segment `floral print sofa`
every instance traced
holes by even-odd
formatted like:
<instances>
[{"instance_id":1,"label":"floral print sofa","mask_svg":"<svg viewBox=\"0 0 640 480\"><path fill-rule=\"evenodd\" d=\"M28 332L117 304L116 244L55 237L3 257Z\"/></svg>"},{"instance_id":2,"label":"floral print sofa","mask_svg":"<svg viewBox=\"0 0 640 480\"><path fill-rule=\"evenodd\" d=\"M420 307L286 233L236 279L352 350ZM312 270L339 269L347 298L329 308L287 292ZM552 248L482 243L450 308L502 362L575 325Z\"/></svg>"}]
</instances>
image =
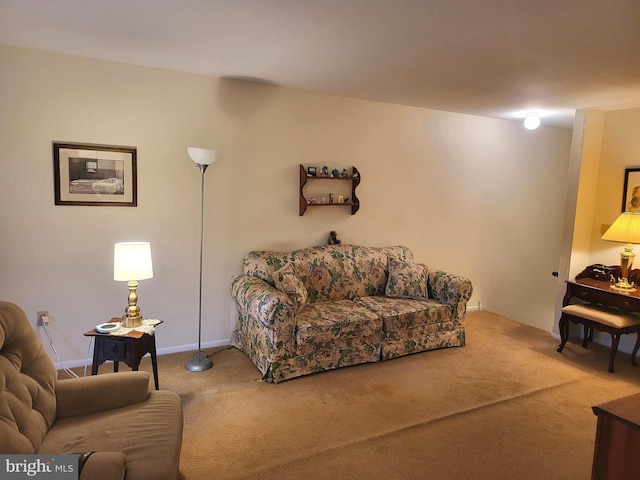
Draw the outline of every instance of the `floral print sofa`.
<instances>
[{"instance_id":1,"label":"floral print sofa","mask_svg":"<svg viewBox=\"0 0 640 480\"><path fill-rule=\"evenodd\" d=\"M247 354L268 382L276 382L315 372L368 362L377 362L412 353L465 344L464 320L467 303L472 293L472 285L468 279L415 263L411 251L403 246L377 248L351 245L327 245L283 253L266 251L251 251L243 260L243 273L232 280L231 293L237 305L237 324L232 336L232 344Z\"/></svg>"}]
</instances>

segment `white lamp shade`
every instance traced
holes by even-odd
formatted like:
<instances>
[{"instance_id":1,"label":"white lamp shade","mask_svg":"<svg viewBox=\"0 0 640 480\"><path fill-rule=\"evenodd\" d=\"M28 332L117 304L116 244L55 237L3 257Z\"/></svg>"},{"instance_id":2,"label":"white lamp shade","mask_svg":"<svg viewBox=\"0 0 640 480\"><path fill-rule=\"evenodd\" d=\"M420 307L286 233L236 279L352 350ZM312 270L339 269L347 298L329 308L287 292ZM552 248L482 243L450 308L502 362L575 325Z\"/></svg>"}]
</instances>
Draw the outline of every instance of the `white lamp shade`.
<instances>
[{"instance_id":1,"label":"white lamp shade","mask_svg":"<svg viewBox=\"0 0 640 480\"><path fill-rule=\"evenodd\" d=\"M116 243L114 249L114 281L134 281L148 279L153 277L151 251L149 242L124 242L120 243Z\"/></svg>"},{"instance_id":2,"label":"white lamp shade","mask_svg":"<svg viewBox=\"0 0 640 480\"><path fill-rule=\"evenodd\" d=\"M605 240L623 243L636 244L640 244L640 213L624 212L618 217L601 238Z\"/></svg>"},{"instance_id":3,"label":"white lamp shade","mask_svg":"<svg viewBox=\"0 0 640 480\"><path fill-rule=\"evenodd\" d=\"M193 147L187 147L187 152L190 157L196 164L201 165L209 165L215 162L217 157L217 151L209 149Z\"/></svg>"}]
</instances>

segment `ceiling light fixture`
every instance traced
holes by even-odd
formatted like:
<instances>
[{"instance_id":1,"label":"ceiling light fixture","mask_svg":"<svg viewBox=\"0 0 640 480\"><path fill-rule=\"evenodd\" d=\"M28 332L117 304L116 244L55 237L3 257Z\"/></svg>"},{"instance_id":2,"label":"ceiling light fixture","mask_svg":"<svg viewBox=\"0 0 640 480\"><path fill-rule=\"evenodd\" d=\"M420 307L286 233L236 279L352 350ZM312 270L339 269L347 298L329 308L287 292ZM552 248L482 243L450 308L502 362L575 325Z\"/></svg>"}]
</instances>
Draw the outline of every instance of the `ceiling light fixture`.
<instances>
[{"instance_id":1,"label":"ceiling light fixture","mask_svg":"<svg viewBox=\"0 0 640 480\"><path fill-rule=\"evenodd\" d=\"M538 115L534 113L528 113L525 118L524 121L524 127L528 130L533 130L537 129L540 125L541 121Z\"/></svg>"}]
</instances>

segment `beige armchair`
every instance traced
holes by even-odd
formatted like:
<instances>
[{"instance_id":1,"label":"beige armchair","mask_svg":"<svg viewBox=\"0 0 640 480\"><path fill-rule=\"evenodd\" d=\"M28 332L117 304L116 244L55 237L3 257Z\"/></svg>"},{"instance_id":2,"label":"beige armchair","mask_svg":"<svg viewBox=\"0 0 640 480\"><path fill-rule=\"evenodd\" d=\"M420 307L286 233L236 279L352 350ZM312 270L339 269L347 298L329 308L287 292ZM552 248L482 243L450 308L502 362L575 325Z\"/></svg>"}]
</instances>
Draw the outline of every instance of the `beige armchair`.
<instances>
[{"instance_id":1,"label":"beige armchair","mask_svg":"<svg viewBox=\"0 0 640 480\"><path fill-rule=\"evenodd\" d=\"M43 347L38 335L21 309L10 302L0 302L0 454L81 454L94 451L87 459L80 474L80 480L122 479L133 480L173 480L177 477L182 437L183 421L181 399L176 393L168 391L149 391L149 375L145 372L131 372L113 373L67 380L58 380L55 366Z\"/></svg>"}]
</instances>

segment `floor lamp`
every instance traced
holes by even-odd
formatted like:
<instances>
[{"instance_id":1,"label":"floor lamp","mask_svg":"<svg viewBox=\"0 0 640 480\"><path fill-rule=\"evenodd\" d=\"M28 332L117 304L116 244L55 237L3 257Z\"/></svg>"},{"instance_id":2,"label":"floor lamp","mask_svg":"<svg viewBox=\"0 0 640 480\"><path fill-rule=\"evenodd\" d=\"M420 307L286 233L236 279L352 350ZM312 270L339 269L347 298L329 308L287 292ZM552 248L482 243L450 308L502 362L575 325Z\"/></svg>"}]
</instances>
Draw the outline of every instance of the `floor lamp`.
<instances>
[{"instance_id":1,"label":"floor lamp","mask_svg":"<svg viewBox=\"0 0 640 480\"><path fill-rule=\"evenodd\" d=\"M197 372L207 370L211 368L213 364L206 354L203 357L201 347L202 319L202 294L203 272L203 250L204 228L204 175L207 167L216 161L216 151L208 149L192 147L187 147L187 151L189 156L195 163L201 172L201 194L200 238L199 277L199 293L198 316L198 350L194 357L186 363L185 368L190 371Z\"/></svg>"}]
</instances>

